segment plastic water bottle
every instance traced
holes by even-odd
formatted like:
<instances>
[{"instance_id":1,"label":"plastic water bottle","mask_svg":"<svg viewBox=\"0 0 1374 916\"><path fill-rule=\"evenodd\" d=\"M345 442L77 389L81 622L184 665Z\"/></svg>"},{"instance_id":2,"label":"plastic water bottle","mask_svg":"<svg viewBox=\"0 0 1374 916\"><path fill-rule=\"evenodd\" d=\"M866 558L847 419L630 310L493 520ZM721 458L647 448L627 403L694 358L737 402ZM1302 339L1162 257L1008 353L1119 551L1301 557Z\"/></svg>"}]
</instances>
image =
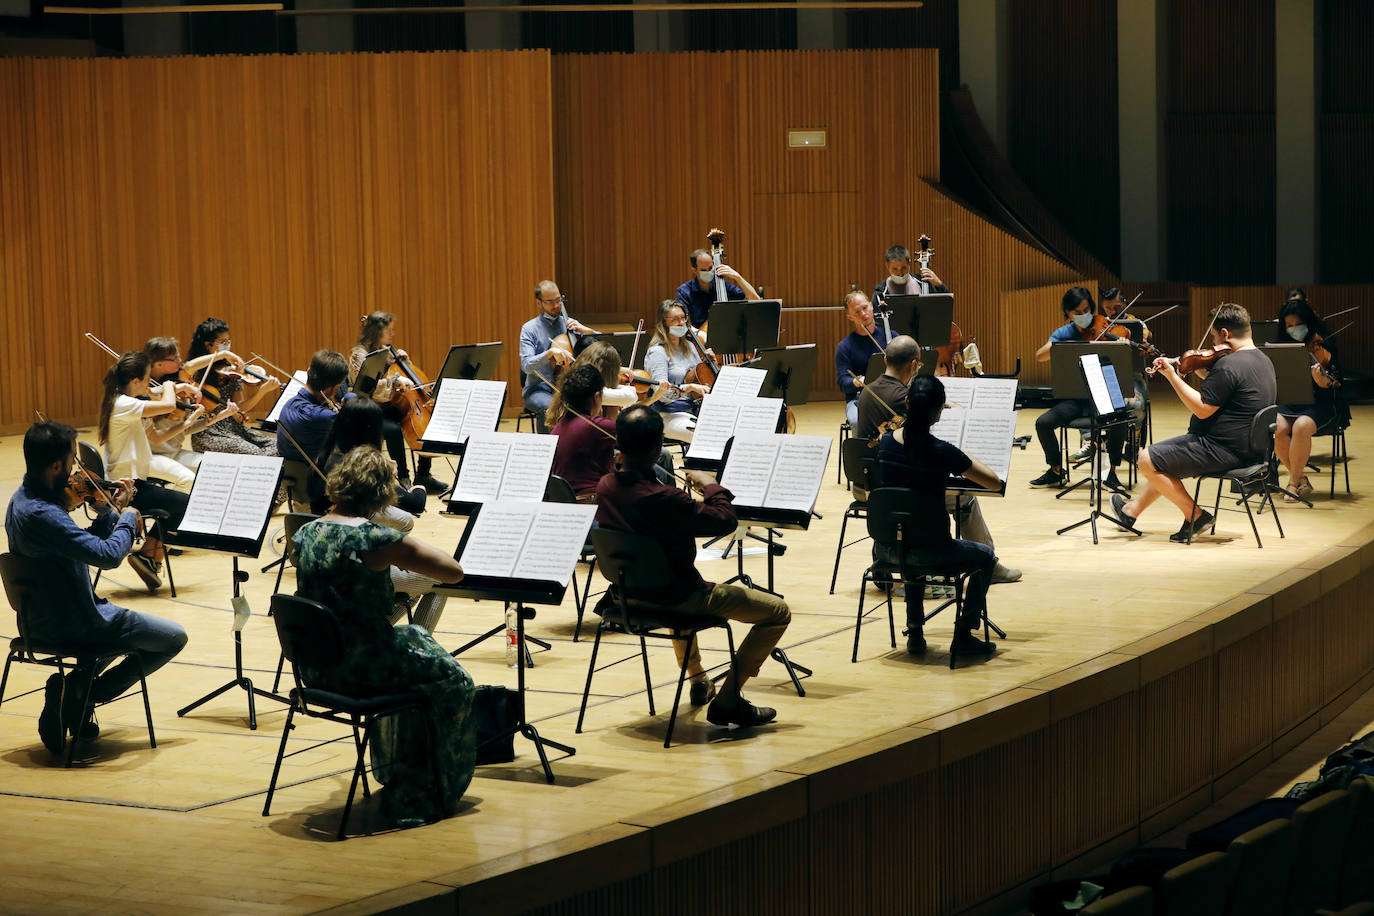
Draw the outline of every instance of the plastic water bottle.
<instances>
[{"instance_id":1,"label":"plastic water bottle","mask_svg":"<svg viewBox=\"0 0 1374 916\"><path fill-rule=\"evenodd\" d=\"M506 633L506 645L505 656L507 668L518 668L520 651L517 611L515 608L508 608L505 613Z\"/></svg>"}]
</instances>

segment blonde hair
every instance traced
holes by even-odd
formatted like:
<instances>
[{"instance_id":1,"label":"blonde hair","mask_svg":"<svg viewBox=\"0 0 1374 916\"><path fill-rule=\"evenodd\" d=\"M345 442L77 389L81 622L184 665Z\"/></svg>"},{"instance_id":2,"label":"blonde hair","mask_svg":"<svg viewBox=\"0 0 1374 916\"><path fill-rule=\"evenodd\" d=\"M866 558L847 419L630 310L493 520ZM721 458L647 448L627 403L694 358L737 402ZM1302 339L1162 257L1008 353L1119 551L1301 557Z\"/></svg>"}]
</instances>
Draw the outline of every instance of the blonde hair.
<instances>
[{"instance_id":1,"label":"blonde hair","mask_svg":"<svg viewBox=\"0 0 1374 916\"><path fill-rule=\"evenodd\" d=\"M675 308L683 312L684 317L687 317L687 312L680 302L674 300L663 300L657 308L655 327L648 346L662 345L666 348L672 339L667 323L669 313Z\"/></svg>"},{"instance_id":2,"label":"blonde hair","mask_svg":"<svg viewBox=\"0 0 1374 916\"><path fill-rule=\"evenodd\" d=\"M599 341L594 341L581 352L572 365L561 376L566 378L566 373L579 366L590 366L601 374L602 388L613 388L619 386L622 363L618 352L612 345ZM560 377L559 385L555 389L550 405L546 411L546 425L551 427L559 422L566 411L562 396L562 382Z\"/></svg>"},{"instance_id":3,"label":"blonde hair","mask_svg":"<svg viewBox=\"0 0 1374 916\"><path fill-rule=\"evenodd\" d=\"M391 461L373 446L358 446L347 452L328 475L326 482L326 494L340 513L365 518L394 503L396 496L396 476Z\"/></svg>"}]
</instances>

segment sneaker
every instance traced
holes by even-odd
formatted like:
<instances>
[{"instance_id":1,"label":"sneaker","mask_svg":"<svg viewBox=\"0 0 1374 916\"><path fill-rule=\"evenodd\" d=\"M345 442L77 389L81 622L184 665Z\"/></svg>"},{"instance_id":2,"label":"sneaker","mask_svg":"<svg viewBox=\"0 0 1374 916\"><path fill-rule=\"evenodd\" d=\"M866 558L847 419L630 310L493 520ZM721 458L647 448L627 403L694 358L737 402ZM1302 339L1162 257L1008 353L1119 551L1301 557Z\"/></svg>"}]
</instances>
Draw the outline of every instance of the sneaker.
<instances>
[{"instance_id":1,"label":"sneaker","mask_svg":"<svg viewBox=\"0 0 1374 916\"><path fill-rule=\"evenodd\" d=\"M954 589L952 586L940 585L926 585L924 593L924 599L937 600L946 599L955 597Z\"/></svg>"},{"instance_id":2,"label":"sneaker","mask_svg":"<svg viewBox=\"0 0 1374 916\"><path fill-rule=\"evenodd\" d=\"M989 655L996 651L996 643L976 637L972 629L957 629L953 640L952 651L956 654L980 654Z\"/></svg>"},{"instance_id":3,"label":"sneaker","mask_svg":"<svg viewBox=\"0 0 1374 916\"><path fill-rule=\"evenodd\" d=\"M717 690L715 682L708 677L691 680L689 695L690 704L694 707L702 707L717 696Z\"/></svg>"},{"instance_id":4,"label":"sneaker","mask_svg":"<svg viewBox=\"0 0 1374 916\"><path fill-rule=\"evenodd\" d=\"M1103 486L1116 491L1125 491L1126 487L1122 484L1113 469L1108 471L1102 480Z\"/></svg>"},{"instance_id":5,"label":"sneaker","mask_svg":"<svg viewBox=\"0 0 1374 916\"><path fill-rule=\"evenodd\" d=\"M735 725L743 728L766 724L776 719L776 710L768 707L755 706L740 696L729 702L719 698L707 708L707 719L712 725L721 726Z\"/></svg>"},{"instance_id":6,"label":"sneaker","mask_svg":"<svg viewBox=\"0 0 1374 916\"><path fill-rule=\"evenodd\" d=\"M1052 469L1048 469L1045 473L1029 482L1030 487L1046 487L1063 488L1067 483L1067 473L1063 471L1056 471Z\"/></svg>"},{"instance_id":7,"label":"sneaker","mask_svg":"<svg viewBox=\"0 0 1374 916\"><path fill-rule=\"evenodd\" d=\"M1020 569L1011 568L998 561L994 569L991 580L992 584L1003 584L1016 582L1020 580L1023 574Z\"/></svg>"},{"instance_id":8,"label":"sneaker","mask_svg":"<svg viewBox=\"0 0 1374 916\"><path fill-rule=\"evenodd\" d=\"M1092 456L1092 445L1091 440L1085 440L1079 449L1069 456L1069 460L1076 463L1086 460Z\"/></svg>"},{"instance_id":9,"label":"sneaker","mask_svg":"<svg viewBox=\"0 0 1374 916\"><path fill-rule=\"evenodd\" d=\"M434 477L432 474L426 473L417 476L414 481L415 485L423 487L429 495L437 495L445 493L449 488L448 484Z\"/></svg>"},{"instance_id":10,"label":"sneaker","mask_svg":"<svg viewBox=\"0 0 1374 916\"><path fill-rule=\"evenodd\" d=\"M927 644L921 628L909 628L904 630L907 652L912 655L922 655L926 652Z\"/></svg>"},{"instance_id":11,"label":"sneaker","mask_svg":"<svg viewBox=\"0 0 1374 916\"><path fill-rule=\"evenodd\" d=\"M161 563L151 559L142 553L131 553L128 557L128 562L143 582L150 593L154 593L161 587L160 571Z\"/></svg>"},{"instance_id":12,"label":"sneaker","mask_svg":"<svg viewBox=\"0 0 1374 916\"><path fill-rule=\"evenodd\" d=\"M55 672L48 679L45 686L45 702L38 720L38 732L43 745L54 755L61 755L65 749L65 729L62 722L62 706L63 676Z\"/></svg>"},{"instance_id":13,"label":"sneaker","mask_svg":"<svg viewBox=\"0 0 1374 916\"><path fill-rule=\"evenodd\" d=\"M1132 531L1136 530L1136 525L1137 519L1131 516L1124 511L1124 506L1127 501L1121 494L1113 494L1111 498L1111 505L1115 519Z\"/></svg>"}]
</instances>

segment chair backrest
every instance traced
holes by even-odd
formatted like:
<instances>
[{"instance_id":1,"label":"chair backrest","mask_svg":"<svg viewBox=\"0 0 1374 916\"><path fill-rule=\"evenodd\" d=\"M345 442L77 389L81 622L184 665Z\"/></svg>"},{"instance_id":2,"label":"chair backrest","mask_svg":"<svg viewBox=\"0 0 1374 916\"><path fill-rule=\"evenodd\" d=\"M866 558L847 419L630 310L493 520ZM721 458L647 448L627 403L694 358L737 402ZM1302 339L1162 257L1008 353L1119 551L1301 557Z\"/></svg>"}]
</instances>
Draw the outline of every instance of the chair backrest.
<instances>
[{"instance_id":1,"label":"chair backrest","mask_svg":"<svg viewBox=\"0 0 1374 916\"><path fill-rule=\"evenodd\" d=\"M1153 893L1150 888L1142 886L1128 888L1099 899L1080 910L1084 916L1103 916L1108 913L1112 916L1154 916Z\"/></svg>"},{"instance_id":2,"label":"chair backrest","mask_svg":"<svg viewBox=\"0 0 1374 916\"><path fill-rule=\"evenodd\" d=\"M1271 405L1259 411L1252 420L1250 432L1250 447L1253 455L1268 457L1273 449L1274 437L1274 427L1277 421L1278 409L1277 405Z\"/></svg>"},{"instance_id":3,"label":"chair backrest","mask_svg":"<svg viewBox=\"0 0 1374 916\"><path fill-rule=\"evenodd\" d=\"M295 566L295 550L293 542L293 537L302 526L320 517L319 515L303 512L292 512L285 515L283 529L285 540L284 554L288 562Z\"/></svg>"},{"instance_id":4,"label":"chair backrest","mask_svg":"<svg viewBox=\"0 0 1374 916\"><path fill-rule=\"evenodd\" d=\"M1228 845L1227 856L1232 859L1234 876L1226 911L1231 916L1282 916L1293 853L1292 845L1294 832L1290 821L1279 819L1257 827L1239 836Z\"/></svg>"},{"instance_id":5,"label":"chair backrest","mask_svg":"<svg viewBox=\"0 0 1374 916\"><path fill-rule=\"evenodd\" d=\"M1233 862L1224 852L1210 852L1190 860L1164 873L1157 890L1157 905L1159 912L1179 916L1211 916L1223 912L1230 886Z\"/></svg>"},{"instance_id":6,"label":"chair backrest","mask_svg":"<svg viewBox=\"0 0 1374 916\"><path fill-rule=\"evenodd\" d=\"M596 551L597 561L607 579L618 587L624 597L633 598L640 594L651 593L671 580L667 560L659 543L648 537L608 528L593 528L590 536Z\"/></svg>"},{"instance_id":7,"label":"chair backrest","mask_svg":"<svg viewBox=\"0 0 1374 916\"><path fill-rule=\"evenodd\" d=\"M846 479L851 485L870 492L874 488L873 469L876 463L877 450L869 441L855 437L843 439L840 449L841 468Z\"/></svg>"},{"instance_id":8,"label":"chair backrest","mask_svg":"<svg viewBox=\"0 0 1374 916\"><path fill-rule=\"evenodd\" d=\"M1328 792L1301 805L1293 814L1292 821L1294 832L1294 857L1289 883L1287 912L1309 913L1318 908L1337 906L1340 902L1340 884L1343 850L1357 799L1347 790Z\"/></svg>"},{"instance_id":9,"label":"chair backrest","mask_svg":"<svg viewBox=\"0 0 1374 916\"><path fill-rule=\"evenodd\" d=\"M34 572L33 564L25 562L22 558L7 552L0 555L0 577L9 602L15 613L20 637L26 639L25 650L29 658L33 659L33 653L27 642L29 630L25 608L26 597L30 592L29 576Z\"/></svg>"},{"instance_id":10,"label":"chair backrest","mask_svg":"<svg viewBox=\"0 0 1374 916\"><path fill-rule=\"evenodd\" d=\"M105 470L103 458L100 451L94 446L86 442L78 442L78 455L80 462L91 475L101 479L105 478Z\"/></svg>"},{"instance_id":11,"label":"chair backrest","mask_svg":"<svg viewBox=\"0 0 1374 916\"><path fill-rule=\"evenodd\" d=\"M1353 799L1352 817L1345 847L1342 874L1342 902L1347 904L1354 901L1374 899L1374 787L1368 777L1359 777L1352 781L1348 789Z\"/></svg>"},{"instance_id":12,"label":"chair backrest","mask_svg":"<svg viewBox=\"0 0 1374 916\"><path fill-rule=\"evenodd\" d=\"M337 619L332 611L321 603L303 597L279 593L271 596L271 609L283 653L298 672L302 665L319 670L332 667L340 662L344 653L344 643Z\"/></svg>"},{"instance_id":13,"label":"chair backrest","mask_svg":"<svg viewBox=\"0 0 1374 916\"><path fill-rule=\"evenodd\" d=\"M315 473L307 462L299 460L283 459L282 464L282 478L283 482L293 494L293 500L308 501L308 491L311 475Z\"/></svg>"},{"instance_id":14,"label":"chair backrest","mask_svg":"<svg viewBox=\"0 0 1374 916\"><path fill-rule=\"evenodd\" d=\"M559 476L551 474L547 482L542 501L557 503L577 503L576 495L570 483L565 479Z\"/></svg>"},{"instance_id":15,"label":"chair backrest","mask_svg":"<svg viewBox=\"0 0 1374 916\"><path fill-rule=\"evenodd\" d=\"M910 489L893 487L881 487L870 492L868 499L868 513L866 521L869 535L879 544L894 545L905 540L912 527L920 523L914 494Z\"/></svg>"}]
</instances>

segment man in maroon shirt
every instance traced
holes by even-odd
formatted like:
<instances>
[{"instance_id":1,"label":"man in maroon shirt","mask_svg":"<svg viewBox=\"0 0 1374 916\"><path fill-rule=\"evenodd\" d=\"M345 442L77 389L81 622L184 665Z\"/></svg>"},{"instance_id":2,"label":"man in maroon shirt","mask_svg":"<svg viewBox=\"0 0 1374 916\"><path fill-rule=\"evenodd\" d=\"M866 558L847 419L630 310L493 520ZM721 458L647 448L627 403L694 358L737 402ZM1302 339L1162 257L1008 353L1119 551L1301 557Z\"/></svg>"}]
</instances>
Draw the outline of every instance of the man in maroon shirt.
<instances>
[{"instance_id":1,"label":"man in maroon shirt","mask_svg":"<svg viewBox=\"0 0 1374 916\"><path fill-rule=\"evenodd\" d=\"M739 694L744 681L757 674L791 621L787 603L769 593L728 585L718 585L704 581L695 567L696 537L729 534L738 527L731 493L700 472L687 472L690 482L704 497L699 503L682 490L658 482L653 469L662 447L663 425L659 413L638 404L621 412L615 426L625 469L603 476L597 488L597 521L604 527L640 534L659 543L666 557L670 576L657 590L637 597L687 613L707 614L754 625L738 647L736 658L737 677L728 675L707 711L707 720L715 725L756 726L774 720L776 710L752 705ZM695 637L689 646L674 640L679 663L687 652L687 670L693 681L691 698L694 705L703 705L711 697L711 682L702 667Z\"/></svg>"}]
</instances>

